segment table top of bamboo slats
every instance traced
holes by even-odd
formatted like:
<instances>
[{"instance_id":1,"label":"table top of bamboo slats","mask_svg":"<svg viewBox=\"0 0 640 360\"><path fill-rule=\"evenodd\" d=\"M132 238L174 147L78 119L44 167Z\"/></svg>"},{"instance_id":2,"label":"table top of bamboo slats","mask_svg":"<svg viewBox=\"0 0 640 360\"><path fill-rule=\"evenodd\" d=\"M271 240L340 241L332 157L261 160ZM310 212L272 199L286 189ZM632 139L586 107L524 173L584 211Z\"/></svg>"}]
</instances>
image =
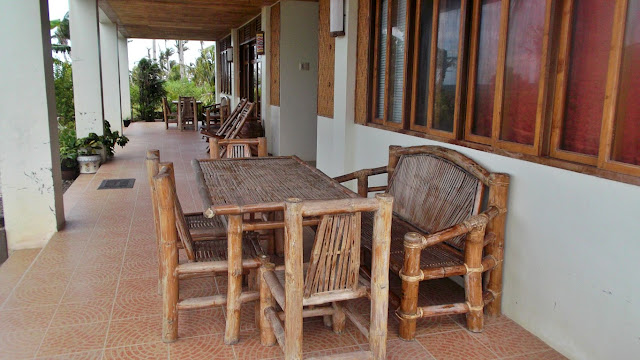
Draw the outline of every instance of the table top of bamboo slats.
<instances>
[{"instance_id":1,"label":"table top of bamboo slats","mask_svg":"<svg viewBox=\"0 0 640 360\"><path fill-rule=\"evenodd\" d=\"M317 169L307 164L295 156L290 157L268 157L237 159L193 160L192 164L194 168L199 190L205 209L204 213L208 218L217 215L228 215L252 212L280 211L284 209L284 201L288 198L294 197L306 200L326 200L358 197L358 195L346 188Z\"/></svg>"}]
</instances>

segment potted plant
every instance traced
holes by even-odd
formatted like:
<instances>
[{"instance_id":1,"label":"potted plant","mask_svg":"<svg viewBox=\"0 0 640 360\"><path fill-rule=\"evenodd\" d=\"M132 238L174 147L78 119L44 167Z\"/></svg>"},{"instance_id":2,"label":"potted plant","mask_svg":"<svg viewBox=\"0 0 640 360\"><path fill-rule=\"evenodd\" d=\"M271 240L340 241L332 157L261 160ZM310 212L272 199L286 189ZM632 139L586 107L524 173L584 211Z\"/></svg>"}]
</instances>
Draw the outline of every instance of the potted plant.
<instances>
[{"instance_id":1,"label":"potted plant","mask_svg":"<svg viewBox=\"0 0 640 360\"><path fill-rule=\"evenodd\" d=\"M131 122L131 118L130 117L126 117L123 121L124 127L128 127L129 126Z\"/></svg>"},{"instance_id":2,"label":"potted plant","mask_svg":"<svg viewBox=\"0 0 640 360\"><path fill-rule=\"evenodd\" d=\"M78 139L76 143L78 150L77 162L78 162L80 169L80 173L84 173L89 174L96 173L102 160L101 152L104 150L100 137L94 133L90 133L87 137Z\"/></svg>"},{"instance_id":3,"label":"potted plant","mask_svg":"<svg viewBox=\"0 0 640 360\"><path fill-rule=\"evenodd\" d=\"M65 180L73 180L77 175L78 165L77 161L78 151L75 129L71 126L59 125L59 133L60 155L62 178Z\"/></svg>"},{"instance_id":4,"label":"potted plant","mask_svg":"<svg viewBox=\"0 0 640 360\"><path fill-rule=\"evenodd\" d=\"M120 135L118 131L111 131L110 124L106 121L104 121L104 135L100 137L101 142L103 146L104 152L107 158L113 157L114 153L114 149L116 144L123 147L128 143L129 139L124 135Z\"/></svg>"}]
</instances>

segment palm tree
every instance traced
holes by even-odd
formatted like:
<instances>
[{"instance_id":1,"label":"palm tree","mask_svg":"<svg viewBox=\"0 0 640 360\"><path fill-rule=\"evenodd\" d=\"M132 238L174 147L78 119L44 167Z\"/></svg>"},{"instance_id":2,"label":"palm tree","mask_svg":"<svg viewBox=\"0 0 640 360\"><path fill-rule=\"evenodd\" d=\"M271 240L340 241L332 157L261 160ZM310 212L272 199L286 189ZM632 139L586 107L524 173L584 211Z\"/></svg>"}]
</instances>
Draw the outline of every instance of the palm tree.
<instances>
[{"instance_id":1,"label":"palm tree","mask_svg":"<svg viewBox=\"0 0 640 360\"><path fill-rule=\"evenodd\" d=\"M188 50L186 46L187 40L176 40L176 46L179 58L180 72L181 78L184 78L186 75L186 70L184 60L184 52Z\"/></svg>"},{"instance_id":2,"label":"palm tree","mask_svg":"<svg viewBox=\"0 0 640 360\"><path fill-rule=\"evenodd\" d=\"M163 51L160 51L159 60L159 65L164 75L165 80L166 78L167 80L172 66L170 58L174 53L174 49L172 48L167 48Z\"/></svg>"},{"instance_id":3,"label":"palm tree","mask_svg":"<svg viewBox=\"0 0 640 360\"><path fill-rule=\"evenodd\" d=\"M55 29L54 35L52 35L52 39L57 39L57 44L52 43L52 51L58 53L62 52L66 62L67 60L67 54L69 54L71 50L69 43L70 39L69 16L69 11L64 15L63 19L53 20L50 21L50 29L53 30Z\"/></svg>"}]
</instances>

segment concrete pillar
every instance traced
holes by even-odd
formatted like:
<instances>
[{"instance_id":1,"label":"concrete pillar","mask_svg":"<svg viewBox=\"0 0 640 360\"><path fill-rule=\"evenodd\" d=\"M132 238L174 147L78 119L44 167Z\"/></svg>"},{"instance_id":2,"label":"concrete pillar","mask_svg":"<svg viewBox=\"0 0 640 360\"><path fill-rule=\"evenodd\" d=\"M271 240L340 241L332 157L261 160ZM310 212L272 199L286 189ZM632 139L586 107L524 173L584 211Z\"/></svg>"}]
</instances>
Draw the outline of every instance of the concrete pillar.
<instances>
[{"instance_id":1,"label":"concrete pillar","mask_svg":"<svg viewBox=\"0 0 640 360\"><path fill-rule=\"evenodd\" d=\"M215 41L215 50L216 48L215 55L215 82L216 86L215 93L215 102L220 104L221 96L220 83L222 67L221 69L221 58L219 50L220 48L220 43L219 41Z\"/></svg>"},{"instance_id":2,"label":"concrete pillar","mask_svg":"<svg viewBox=\"0 0 640 360\"><path fill-rule=\"evenodd\" d=\"M104 118L110 125L112 131L118 131L122 133L122 124L121 105L119 64L118 48L119 50L117 25L111 22L103 12L99 10L100 51L102 87L102 94L104 114Z\"/></svg>"},{"instance_id":3,"label":"concrete pillar","mask_svg":"<svg viewBox=\"0 0 640 360\"><path fill-rule=\"evenodd\" d=\"M2 81L0 92L0 168L6 231L10 250L41 247L50 239L51 235L64 225L58 139L52 65L48 7L47 0L12 2L11 11L0 11L0 33L11 34L13 41L20 44L9 51L0 51L0 77Z\"/></svg>"},{"instance_id":4,"label":"concrete pillar","mask_svg":"<svg viewBox=\"0 0 640 360\"><path fill-rule=\"evenodd\" d=\"M102 86L100 56L100 50L99 46L100 40L98 24L98 15L97 0L69 0L70 14L70 31L72 46L71 54L73 75L75 116L77 136L84 137L93 132L99 135L103 135L103 124L104 114L102 98Z\"/></svg>"},{"instance_id":5,"label":"concrete pillar","mask_svg":"<svg viewBox=\"0 0 640 360\"><path fill-rule=\"evenodd\" d=\"M129 76L128 47L128 39L118 32L118 47L119 69L120 79L121 113L122 119L131 119L132 115L130 91Z\"/></svg>"}]
</instances>

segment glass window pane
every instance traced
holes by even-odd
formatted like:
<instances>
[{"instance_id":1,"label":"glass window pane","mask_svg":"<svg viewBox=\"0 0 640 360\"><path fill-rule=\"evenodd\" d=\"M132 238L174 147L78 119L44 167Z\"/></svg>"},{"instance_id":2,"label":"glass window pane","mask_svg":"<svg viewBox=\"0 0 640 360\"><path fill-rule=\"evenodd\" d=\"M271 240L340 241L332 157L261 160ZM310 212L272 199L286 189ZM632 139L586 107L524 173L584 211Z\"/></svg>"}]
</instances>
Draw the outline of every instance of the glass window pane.
<instances>
[{"instance_id":1,"label":"glass window pane","mask_svg":"<svg viewBox=\"0 0 640 360\"><path fill-rule=\"evenodd\" d=\"M500 29L501 5L501 0L483 0L480 12L480 25L478 37L477 64L475 86L473 117L471 129L472 134L478 135L486 137L491 137L493 116L495 87L496 67L498 48L498 44Z\"/></svg>"},{"instance_id":2,"label":"glass window pane","mask_svg":"<svg viewBox=\"0 0 640 360\"><path fill-rule=\"evenodd\" d=\"M503 107L503 115L500 138L504 140L524 144L533 145L535 128L539 82L540 78L541 58L545 17L545 0L511 0L509 14Z\"/></svg>"},{"instance_id":3,"label":"glass window pane","mask_svg":"<svg viewBox=\"0 0 640 360\"><path fill-rule=\"evenodd\" d=\"M384 118L385 100L386 57L386 53L388 14L388 0L382 0L380 15L379 14L380 21L378 50L378 64L377 71L378 75L377 88L377 95L376 113L375 117L379 119Z\"/></svg>"},{"instance_id":4,"label":"glass window pane","mask_svg":"<svg viewBox=\"0 0 640 360\"><path fill-rule=\"evenodd\" d=\"M458 56L458 46L460 35L461 0L440 0L439 10L436 64L434 103L434 111L433 128L449 132L453 131L456 91Z\"/></svg>"},{"instance_id":5,"label":"glass window pane","mask_svg":"<svg viewBox=\"0 0 640 360\"><path fill-rule=\"evenodd\" d=\"M560 149L596 156L598 152L604 100L615 3L614 1L589 0L574 1L571 35L571 41L568 78L566 91L565 110Z\"/></svg>"},{"instance_id":6,"label":"glass window pane","mask_svg":"<svg viewBox=\"0 0 640 360\"><path fill-rule=\"evenodd\" d=\"M419 34L420 38L418 46L418 60L416 92L416 105L415 124L423 126L427 125L427 113L429 90L429 86L431 46L433 15L433 0L422 0L420 12L420 27Z\"/></svg>"},{"instance_id":7,"label":"glass window pane","mask_svg":"<svg viewBox=\"0 0 640 360\"><path fill-rule=\"evenodd\" d=\"M395 123L402 123L403 117L403 90L404 86L405 50L406 10L407 0L392 0L391 29L389 80L389 90L388 99L390 104L388 121Z\"/></svg>"},{"instance_id":8,"label":"glass window pane","mask_svg":"<svg viewBox=\"0 0 640 360\"><path fill-rule=\"evenodd\" d=\"M640 0L629 0L624 41L619 93L616 114L615 130L612 156L614 160L635 165L640 165L640 103L639 99L640 89Z\"/></svg>"}]
</instances>

